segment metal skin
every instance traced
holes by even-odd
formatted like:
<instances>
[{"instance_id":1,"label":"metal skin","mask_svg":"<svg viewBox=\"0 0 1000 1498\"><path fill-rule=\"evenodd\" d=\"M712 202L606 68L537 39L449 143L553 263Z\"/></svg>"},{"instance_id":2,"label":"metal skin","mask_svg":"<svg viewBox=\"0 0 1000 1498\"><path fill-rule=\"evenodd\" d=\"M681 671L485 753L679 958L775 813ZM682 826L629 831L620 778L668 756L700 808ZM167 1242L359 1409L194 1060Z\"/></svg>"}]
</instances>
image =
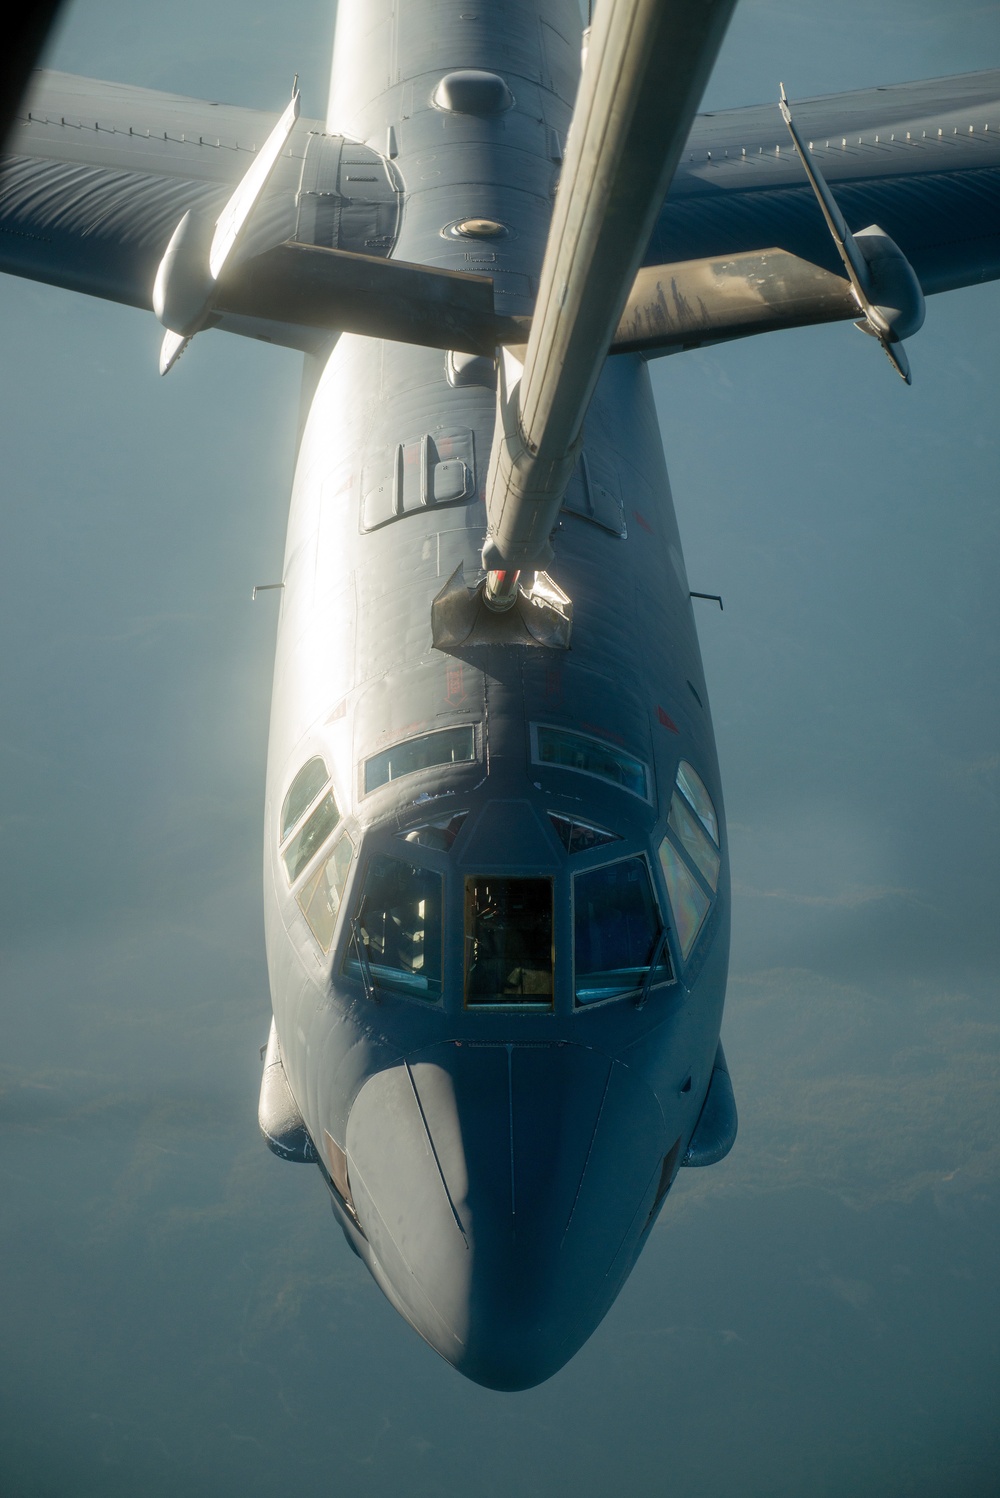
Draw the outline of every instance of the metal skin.
<instances>
[{"instance_id":1,"label":"metal skin","mask_svg":"<svg viewBox=\"0 0 1000 1498\"><path fill-rule=\"evenodd\" d=\"M567 146L581 50L576 0L340 0L329 126L300 116L267 174L273 114L46 71L35 76L0 161L0 270L166 315L171 327L209 328L297 348L307 355L303 427L282 583L261 585L281 598L267 803L265 900L274 1021L265 1051L259 1115L266 1142L283 1160L319 1163L347 1238L408 1322L465 1375L496 1388L524 1388L553 1374L594 1329L629 1271L680 1165L712 1165L734 1142L737 1115L719 1033L728 959L729 887L721 792L695 631L644 358L789 326L855 317L866 299L891 356L919 324L924 296L1000 277L1000 71L871 89L794 103L804 150L792 149L776 104L699 116L693 124L601 372L552 544L496 571L491 600L481 590L486 476L497 413L495 344L504 344L501 408L529 341L558 177L583 150ZM551 880L555 995L551 1008L465 1007L465 878ZM575 1005L574 894L621 858L646 861L673 971L615 1000ZM363 887L376 858L389 854L445 880L443 994L436 1004L399 996L368 961ZM721 865L710 913L685 959L656 858L682 758L704 780L720 818ZM292 779L318 754L328 766L344 823L288 883L278 824ZM649 766L649 796L535 757L539 726L575 731ZM366 793L365 761L434 728L475 745L475 759L403 775ZM205 308L209 227L252 202ZM603 825L618 841L568 854L550 815ZM330 852L342 901L338 925L305 895ZM406 840L418 825L466 816L450 849ZM831 232L830 217L847 225L860 258L861 304ZM662 16L703 29L710 6L662 0ZM169 369L188 337L174 330L163 342ZM623 160L647 171L641 130ZM615 0L614 15L637 14L647 0ZM654 137L648 147L666 158L677 145ZM823 212L820 177L838 212Z\"/></svg>"},{"instance_id":2,"label":"metal skin","mask_svg":"<svg viewBox=\"0 0 1000 1498\"><path fill-rule=\"evenodd\" d=\"M482 492L496 417L493 384L452 385L442 352L344 335L321 365L301 441L288 524L269 749L265 855L266 932L275 1023L288 1084L317 1151L342 1228L392 1303L425 1340L467 1377L497 1389L524 1389L553 1375L593 1332L628 1275L695 1131L716 1065L729 950L729 883L724 830L718 898L686 964L669 936L675 981L652 985L640 1006L630 997L574 1010L571 874L636 853L646 859L666 924L669 908L656 854L681 758L697 768L722 819L722 796L705 682L647 370L638 355L620 355L605 366L583 432L589 471L621 499L626 536L569 513L554 534L551 574L575 605L571 650L490 641L434 650L430 605L459 566L474 583L487 522ZM375 145L391 131L406 204L394 253L401 259L493 274L503 311L530 314L558 172L552 140L568 130L581 33L574 0L462 10L453 0L340 0L328 127ZM463 1007L463 876L486 873L550 878L554 883L555 1002L551 1012ZM444 998L437 1006L376 989L342 971L353 943L351 920L370 858L381 851L445 873ZM301 914L278 853L280 807L294 775L313 755L323 756L356 851L331 952L324 956ZM468 501L416 510L364 532L363 489L388 452L442 428L474 433L475 493ZM652 770L651 800L577 771L532 763L530 724L572 726L643 759ZM475 724L478 761L410 774L365 795L361 765L373 752L419 732ZM492 70L506 79L514 104L500 114L447 113L432 101L443 74L455 68ZM615 844L568 856L548 813L590 819L620 835ZM403 842L406 830L458 811L469 814L450 852ZM488 239L456 236L448 226L476 217L505 227Z\"/></svg>"}]
</instances>

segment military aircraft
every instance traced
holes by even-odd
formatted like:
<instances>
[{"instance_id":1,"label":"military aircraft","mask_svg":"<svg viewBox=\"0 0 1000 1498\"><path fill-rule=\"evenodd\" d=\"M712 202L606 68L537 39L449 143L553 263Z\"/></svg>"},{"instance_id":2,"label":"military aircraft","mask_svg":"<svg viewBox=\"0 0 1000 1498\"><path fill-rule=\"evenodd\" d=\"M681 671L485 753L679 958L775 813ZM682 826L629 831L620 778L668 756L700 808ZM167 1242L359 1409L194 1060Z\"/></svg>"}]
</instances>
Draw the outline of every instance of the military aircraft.
<instances>
[{"instance_id":1,"label":"military aircraft","mask_svg":"<svg viewBox=\"0 0 1000 1498\"><path fill-rule=\"evenodd\" d=\"M461 1373L494 1389L524 1389L553 1375L591 1335L635 1263L679 1170L721 1160L736 1138L736 1110L720 1033L727 969L730 894L724 809L706 685L648 376L649 358L780 328L845 319L872 336L904 379L927 295L1000 275L1000 73L985 73L825 98L696 116L733 0L601 0L587 34L571 0L475 5L468 0L341 0L326 120L304 118L296 90L281 117L53 73L40 73L17 118L0 179L0 269L154 311L163 325L162 372L212 328L301 350L307 379L282 578L265 815L265 914L273 1012L260 1097L260 1128L277 1156L318 1166L345 1237L402 1316Z\"/></svg>"}]
</instances>

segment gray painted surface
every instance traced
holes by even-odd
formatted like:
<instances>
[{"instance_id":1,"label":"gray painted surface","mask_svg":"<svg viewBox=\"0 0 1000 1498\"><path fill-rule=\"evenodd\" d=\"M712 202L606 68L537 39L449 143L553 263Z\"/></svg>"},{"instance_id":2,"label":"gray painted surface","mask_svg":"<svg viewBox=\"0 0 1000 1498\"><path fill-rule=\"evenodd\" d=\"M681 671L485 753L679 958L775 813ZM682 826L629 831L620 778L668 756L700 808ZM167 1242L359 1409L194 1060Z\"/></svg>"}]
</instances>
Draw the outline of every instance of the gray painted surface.
<instances>
[{"instance_id":1,"label":"gray painted surface","mask_svg":"<svg viewBox=\"0 0 1000 1498\"><path fill-rule=\"evenodd\" d=\"M523 1387L550 1375L594 1329L635 1260L657 1209L699 1118L712 1073L725 988L729 920L726 857L711 915L688 961L670 936L674 982L655 985L641 1010L627 997L584 1012L573 1004L571 873L631 854L643 856L670 924L657 855L681 758L696 765L722 818L722 796L702 666L645 364L633 355L614 360L604 371L583 433L589 468L620 495L623 535L570 511L554 538L553 576L575 604L570 651L492 644L432 648L430 602L459 567L475 582L486 521L482 490L496 409L490 388L451 385L442 353L342 336L311 398L293 489L278 636L266 811L266 916L273 1002L286 1073L313 1140L346 1152L361 1238L355 1244L387 1294L428 1341L472 1378L499 1387ZM383 50L343 51L368 6L341 6L330 125L379 141L393 128L406 201L395 253L407 260L492 271L513 312L528 312L545 242L553 176L549 130L566 127L566 102L548 85L545 45L535 9L491 12L470 48L455 5L411 6L398 13L397 84L382 86ZM289 783L313 755L324 757L356 856L342 900L354 911L374 854L402 856L445 874L444 997L436 1006L365 988L349 969L356 937L342 917L329 957L321 953L283 874L277 820ZM555 997L552 1012L464 1007L463 877L486 873L554 880ZM478 1231L464 1237L442 1205L440 1236L427 1215L428 1177L399 1156L418 1114L384 1129L420 1057L432 1051L455 1093L442 1128L463 1161ZM476 471L469 499L456 505L407 506L394 520L378 497L398 457L441 431L470 432L463 449ZM532 764L532 725L571 726L643 760L652 775L648 799L563 768ZM373 754L407 736L466 723L476 726L477 762L413 774L366 795L360 767ZM505 47L514 61L504 73L514 104L500 115L451 115L433 103L442 60L503 67ZM568 858L548 820L550 811L597 822L620 836L612 846ZM403 844L401 834L444 812L469 814L450 855ZM509 227L485 249L448 229L474 215ZM532 1162L551 1183L548 1193L528 1180L516 1213L507 1178ZM494 1097L476 1069L484 1043L498 1068ZM549 7L544 20L577 38L571 12ZM438 66L405 36L408 25L433 39ZM558 1139L575 1139L580 1159L551 1157ZM426 1163L439 1140L428 1122L428 1142L412 1141ZM505 1177L490 1163L498 1150L510 1163ZM378 1076L397 1079L382 1099Z\"/></svg>"},{"instance_id":2,"label":"gray painted surface","mask_svg":"<svg viewBox=\"0 0 1000 1498\"><path fill-rule=\"evenodd\" d=\"M25 105L9 143L0 190L0 265L6 271L148 308L153 274L173 229L186 209L218 211L277 117L270 113L43 71ZM479 20L462 23L461 46L479 60L521 57L523 107L486 120L434 111L422 127L413 103L441 77L420 42L418 73L387 92L359 164L344 155L339 130L352 134L355 82L338 79L338 112L329 137L316 119L301 119L253 224L242 258L254 257L290 234L307 243L384 255L391 248L393 172L385 149L427 152L407 181L407 202L435 190L439 146L459 146L473 164L490 136L511 148L518 232L529 221L537 250L561 164L576 66L574 48L544 22L544 58L487 38ZM899 244L928 294L996 277L1000 271L1000 84L995 71L795 102L795 111L852 229L876 222ZM647 267L779 249L839 276L842 270L776 108L768 105L698 116L644 258ZM539 264L513 265L508 241L477 241L455 257L428 243L423 260L492 276L500 315L531 313ZM223 328L315 351L310 324L260 327L231 311ZM492 199L476 165L468 173L467 216L488 216L482 204ZM298 278L287 263L280 272L294 293ZM400 23L405 46L417 45L404 16ZM556 93L539 89L558 74Z\"/></svg>"}]
</instances>

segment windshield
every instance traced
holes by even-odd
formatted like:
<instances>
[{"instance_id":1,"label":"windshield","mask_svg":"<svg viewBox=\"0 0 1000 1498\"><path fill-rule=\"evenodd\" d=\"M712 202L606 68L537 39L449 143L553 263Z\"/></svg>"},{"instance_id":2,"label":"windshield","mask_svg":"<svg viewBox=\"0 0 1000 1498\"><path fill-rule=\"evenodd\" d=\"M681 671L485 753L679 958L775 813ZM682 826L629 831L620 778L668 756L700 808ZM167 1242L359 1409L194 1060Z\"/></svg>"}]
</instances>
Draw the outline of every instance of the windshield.
<instances>
[{"instance_id":1,"label":"windshield","mask_svg":"<svg viewBox=\"0 0 1000 1498\"><path fill-rule=\"evenodd\" d=\"M347 949L343 970L367 983L369 978L376 989L387 989L431 1001L439 1000L442 989L442 875L382 854L375 854L370 861L354 924L355 937Z\"/></svg>"},{"instance_id":2,"label":"windshield","mask_svg":"<svg viewBox=\"0 0 1000 1498\"><path fill-rule=\"evenodd\" d=\"M507 878L484 875L467 878L465 895L466 1001L468 1006L505 1005L551 1008L553 997L553 887L550 878Z\"/></svg>"},{"instance_id":3,"label":"windshield","mask_svg":"<svg viewBox=\"0 0 1000 1498\"><path fill-rule=\"evenodd\" d=\"M665 943L660 942L662 927L645 861L639 856L578 874L574 880L575 991L577 1004L588 1004L640 989L647 979L651 962L658 962L649 982L665 982L672 977Z\"/></svg>"},{"instance_id":4,"label":"windshield","mask_svg":"<svg viewBox=\"0 0 1000 1498\"><path fill-rule=\"evenodd\" d=\"M325 953L330 948L344 890L350 870L354 852L353 842L348 834L344 833L335 845L329 857L321 861L314 874L307 878L297 892L296 899L317 941Z\"/></svg>"}]
</instances>

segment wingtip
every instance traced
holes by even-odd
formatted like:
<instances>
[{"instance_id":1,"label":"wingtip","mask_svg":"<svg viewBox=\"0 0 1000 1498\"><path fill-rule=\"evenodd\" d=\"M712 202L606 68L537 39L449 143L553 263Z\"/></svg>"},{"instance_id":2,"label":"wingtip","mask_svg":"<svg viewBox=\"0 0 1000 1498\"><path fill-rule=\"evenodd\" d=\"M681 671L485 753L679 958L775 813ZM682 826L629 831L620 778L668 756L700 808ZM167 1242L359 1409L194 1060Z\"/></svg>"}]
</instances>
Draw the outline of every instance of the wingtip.
<instances>
[{"instance_id":1,"label":"wingtip","mask_svg":"<svg viewBox=\"0 0 1000 1498\"><path fill-rule=\"evenodd\" d=\"M168 329L161 344L159 359L159 372L162 378L173 368L191 340L190 337L178 334Z\"/></svg>"},{"instance_id":2,"label":"wingtip","mask_svg":"<svg viewBox=\"0 0 1000 1498\"><path fill-rule=\"evenodd\" d=\"M901 342L891 343L885 339L879 339L884 351L897 372L908 386L912 386L912 377L909 361Z\"/></svg>"}]
</instances>

